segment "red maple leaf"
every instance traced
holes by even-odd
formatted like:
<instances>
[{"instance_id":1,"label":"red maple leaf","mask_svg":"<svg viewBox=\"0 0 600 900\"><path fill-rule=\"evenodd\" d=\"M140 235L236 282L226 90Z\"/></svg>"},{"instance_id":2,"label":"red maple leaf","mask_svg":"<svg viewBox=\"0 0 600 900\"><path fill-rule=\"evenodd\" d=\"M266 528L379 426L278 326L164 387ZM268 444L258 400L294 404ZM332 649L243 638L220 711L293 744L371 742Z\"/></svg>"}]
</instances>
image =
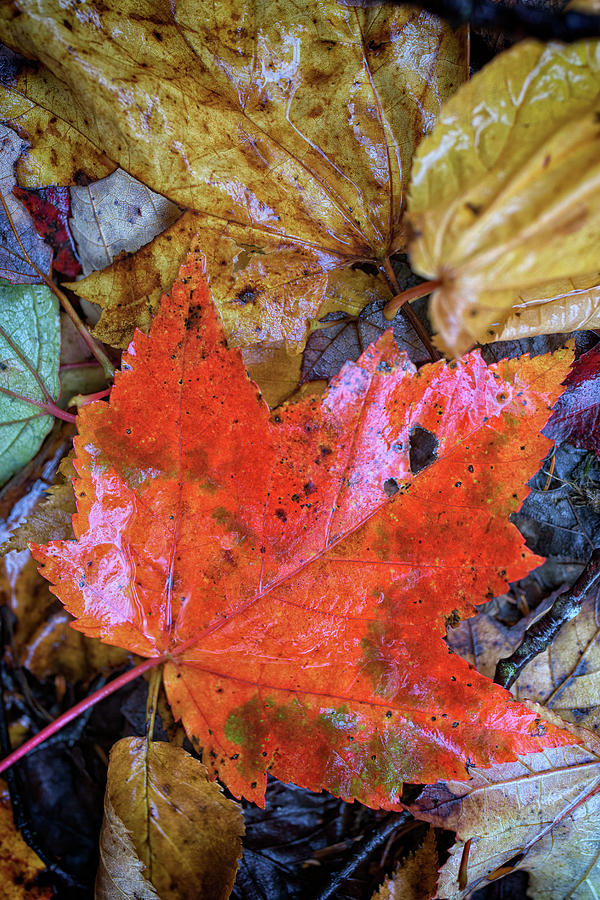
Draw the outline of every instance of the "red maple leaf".
<instances>
[{"instance_id":1,"label":"red maple leaf","mask_svg":"<svg viewBox=\"0 0 600 900\"><path fill-rule=\"evenodd\" d=\"M228 349L196 254L190 256L147 337L136 333L108 404L96 403L81 410L76 448L78 514L74 518L75 542L54 542L33 550L56 594L76 617L75 628L148 657L169 656L163 674L169 701L212 768L234 793L262 802L267 770L281 779L376 806L398 807L402 783L468 777L469 764L484 766L570 740L450 652L443 639L447 626L539 563L507 518L526 494L525 482L537 468L550 443L539 433L568 365L569 354L505 361L487 369L478 353L449 365L439 363L416 371L387 332L354 363L346 364L323 399L310 397L270 414L236 352Z\"/></svg>"}]
</instances>

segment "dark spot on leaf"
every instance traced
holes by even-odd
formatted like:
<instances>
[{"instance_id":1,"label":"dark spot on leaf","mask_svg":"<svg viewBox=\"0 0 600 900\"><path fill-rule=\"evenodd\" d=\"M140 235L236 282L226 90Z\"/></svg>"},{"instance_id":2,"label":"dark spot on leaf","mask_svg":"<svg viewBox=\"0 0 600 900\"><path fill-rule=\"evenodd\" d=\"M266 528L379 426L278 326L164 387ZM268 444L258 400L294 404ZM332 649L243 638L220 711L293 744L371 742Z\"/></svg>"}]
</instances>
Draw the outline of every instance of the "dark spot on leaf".
<instances>
[{"instance_id":1,"label":"dark spot on leaf","mask_svg":"<svg viewBox=\"0 0 600 900\"><path fill-rule=\"evenodd\" d=\"M287 521L287 517L284 509L282 508L278 508L275 512L276 516L280 519L285 523Z\"/></svg>"},{"instance_id":2,"label":"dark spot on leaf","mask_svg":"<svg viewBox=\"0 0 600 900\"><path fill-rule=\"evenodd\" d=\"M391 497L395 495L399 490L399 486L394 478L388 478L384 483L383 488L385 493L387 497Z\"/></svg>"},{"instance_id":3,"label":"dark spot on leaf","mask_svg":"<svg viewBox=\"0 0 600 900\"><path fill-rule=\"evenodd\" d=\"M249 288L245 288L240 290L234 299L234 302L239 303L237 304L245 305L254 303L256 299L256 295L253 289Z\"/></svg>"},{"instance_id":4,"label":"dark spot on leaf","mask_svg":"<svg viewBox=\"0 0 600 900\"><path fill-rule=\"evenodd\" d=\"M422 471L436 461L439 443L435 435L427 429L417 424L411 430L409 438L409 458L411 473L415 475Z\"/></svg>"}]
</instances>

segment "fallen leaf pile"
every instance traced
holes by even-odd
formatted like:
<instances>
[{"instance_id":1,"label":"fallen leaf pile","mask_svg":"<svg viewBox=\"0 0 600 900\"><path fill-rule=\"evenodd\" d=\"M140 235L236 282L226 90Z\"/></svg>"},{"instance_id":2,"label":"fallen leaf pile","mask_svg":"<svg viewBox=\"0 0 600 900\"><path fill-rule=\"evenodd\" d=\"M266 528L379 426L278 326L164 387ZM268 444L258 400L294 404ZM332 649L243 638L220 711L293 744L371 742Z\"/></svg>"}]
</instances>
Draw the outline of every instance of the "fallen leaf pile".
<instances>
[{"instance_id":1,"label":"fallen leaf pile","mask_svg":"<svg viewBox=\"0 0 600 900\"><path fill-rule=\"evenodd\" d=\"M517 872L531 900L578 900L599 894L598 598L594 593L507 691L492 681L497 661L510 655L600 541L598 462L600 285L597 240L600 217L600 40L546 44L526 39L494 57L469 79L469 36L417 7L361 0L252 3L14 0L0 12L0 182L0 386L1 636L0 756L45 727L49 742L8 770L8 790L22 834L50 865L47 872L16 845L5 795L6 853L1 856L9 898L48 897L48 882L72 896L99 900L334 896L336 872L348 872L347 895L376 900L458 900ZM76 701L83 716L58 731ZM85 826L72 814L91 803ZM558 572L550 589L541 573Z\"/></svg>"}]
</instances>

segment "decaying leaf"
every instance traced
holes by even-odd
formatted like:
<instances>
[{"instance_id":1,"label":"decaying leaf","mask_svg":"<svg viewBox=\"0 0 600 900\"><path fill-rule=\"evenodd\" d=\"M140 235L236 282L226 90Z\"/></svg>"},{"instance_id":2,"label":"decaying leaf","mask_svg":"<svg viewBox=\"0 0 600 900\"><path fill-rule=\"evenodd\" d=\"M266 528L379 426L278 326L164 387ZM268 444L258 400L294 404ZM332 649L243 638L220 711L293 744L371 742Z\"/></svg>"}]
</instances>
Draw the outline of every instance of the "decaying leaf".
<instances>
[{"instance_id":1,"label":"decaying leaf","mask_svg":"<svg viewBox=\"0 0 600 900\"><path fill-rule=\"evenodd\" d=\"M555 409L546 427L545 434L559 442L566 441L575 446L592 451L600 458L600 346L596 346L576 360L565 381L565 390L557 402Z\"/></svg>"},{"instance_id":2,"label":"decaying leaf","mask_svg":"<svg viewBox=\"0 0 600 900\"><path fill-rule=\"evenodd\" d=\"M140 10L137 3L111 0L96 17L80 16L55 0L18 0L19 16L6 9L0 13L0 37L8 44L38 58L74 94L73 121L98 148L150 188L198 214L196 225L207 259L214 295L229 334L240 345L269 341L303 344L310 319L322 317L329 273L358 260L377 260L405 246L405 196L414 150L423 133L429 131L442 103L466 77L465 37L416 7L392 5L371 9L349 9L331 0L307 0L300 13L293 2L218 4L209 10L192 0L170 7L155 0ZM133 59L131 46L143 48Z\"/></svg>"},{"instance_id":3,"label":"decaying leaf","mask_svg":"<svg viewBox=\"0 0 600 900\"><path fill-rule=\"evenodd\" d=\"M108 404L97 402L81 409L76 450L77 542L53 542L33 550L54 590L77 619L76 628L149 658L171 654L164 668L167 696L190 736L204 748L204 761L237 793L262 803L267 771L284 780L384 807L398 807L402 780L435 781L443 772L464 778L467 758L480 764L564 741L565 736L540 721L449 651L443 639L448 622L473 613L473 602L527 572L536 561L508 519L528 490L523 486L549 445L540 432L571 353L508 361L488 369L477 354L448 368L442 363L416 370L397 350L390 331L339 374L322 401L312 397L284 406L270 418L236 351L228 349L195 250L155 320L150 338L138 332Z\"/></svg>"},{"instance_id":4,"label":"decaying leaf","mask_svg":"<svg viewBox=\"0 0 600 900\"><path fill-rule=\"evenodd\" d=\"M23 151L16 164L16 174L19 186L32 189L55 185L85 184L110 174L116 167L92 141L85 137L83 125L92 129L94 124L87 109L77 106L77 101L65 85L49 71L35 63L17 56L5 46L0 51L0 121L18 133L23 141Z\"/></svg>"},{"instance_id":5,"label":"decaying leaf","mask_svg":"<svg viewBox=\"0 0 600 900\"><path fill-rule=\"evenodd\" d=\"M27 190L19 187L13 188L13 195L26 207L32 218L32 223L36 230L53 249L52 269L69 277L75 277L81 273L81 266L75 252L73 240L69 229L68 220L71 210L70 195L67 187L52 186L35 191Z\"/></svg>"},{"instance_id":6,"label":"decaying leaf","mask_svg":"<svg viewBox=\"0 0 600 900\"><path fill-rule=\"evenodd\" d=\"M0 277L16 284L33 283L40 283L42 278L34 266L45 275L50 275L52 251L35 229L30 215L23 204L13 196L12 191L16 183L14 172L14 164L23 149L23 141L10 129L0 125L0 193L3 202L0 206Z\"/></svg>"},{"instance_id":7,"label":"decaying leaf","mask_svg":"<svg viewBox=\"0 0 600 900\"><path fill-rule=\"evenodd\" d=\"M414 270L442 282L431 298L431 315L443 348L457 355L479 340L521 337L550 330L599 325L597 236L600 220L600 161L597 136L600 105L600 42L591 40L565 46L524 41L495 58L445 105L433 133L421 143L415 162L409 200L410 219L415 236L410 248ZM565 279L575 279L580 290L570 292L563 302L576 310L557 312L555 303L533 306L532 301L554 298L565 293ZM525 321L522 332L517 324L519 312ZM527 310L510 310L526 301ZM502 326L510 315L506 334Z\"/></svg>"},{"instance_id":8,"label":"decaying leaf","mask_svg":"<svg viewBox=\"0 0 600 900\"><path fill-rule=\"evenodd\" d=\"M239 806L223 796L219 785L208 780L206 768L183 749L167 743L149 742L144 738L124 738L111 749L105 804L105 816L100 839L101 860L96 883L96 900L156 900L199 900L227 900L232 890L241 851L241 838L244 832L243 818Z\"/></svg>"},{"instance_id":9,"label":"decaying leaf","mask_svg":"<svg viewBox=\"0 0 600 900\"><path fill-rule=\"evenodd\" d=\"M56 401L59 391L58 368L60 341L58 302L45 285L34 284L12 285L0 278L0 485L6 481L34 456L53 423L53 419L34 404L44 404L49 398Z\"/></svg>"},{"instance_id":10,"label":"decaying leaf","mask_svg":"<svg viewBox=\"0 0 600 900\"><path fill-rule=\"evenodd\" d=\"M345 270L339 273L339 281L335 282L336 292L340 297L339 309L344 306L342 298L346 291L359 290L364 308L356 315L337 316L324 327L325 323L311 333L302 358L302 382L318 379L329 379L338 372L347 360L357 360L370 343L378 339L391 325L382 312L390 294L384 290L380 280L363 272ZM409 322L399 315L393 325L395 339L400 349L406 351L412 362L423 363L430 360L427 351ZM333 296L330 306L336 306Z\"/></svg>"},{"instance_id":11,"label":"decaying leaf","mask_svg":"<svg viewBox=\"0 0 600 900\"><path fill-rule=\"evenodd\" d=\"M596 896L600 888L600 851L597 838L600 827L600 742L592 732L572 726L567 727L579 741L577 745L550 749L520 757L518 761L486 769L470 768L470 781L464 783L452 782L426 787L410 809L418 817L436 826L455 830L458 835L449 859L440 872L437 897L457 900L518 868L529 872L529 896L546 900L582 899ZM538 707L541 715L557 724L562 720ZM464 887L459 886L460 863L466 876ZM463 860L466 841L470 841L467 861Z\"/></svg>"},{"instance_id":12,"label":"decaying leaf","mask_svg":"<svg viewBox=\"0 0 600 900\"><path fill-rule=\"evenodd\" d=\"M87 186L71 187L72 212L69 224L79 252L84 274L106 267L122 252L132 252L147 244L181 215L180 209L164 197L152 191L119 168L107 177Z\"/></svg>"},{"instance_id":13,"label":"decaying leaf","mask_svg":"<svg viewBox=\"0 0 600 900\"><path fill-rule=\"evenodd\" d=\"M73 538L72 517L76 512L76 506L72 483L72 479L77 474L73 464L73 453L69 453L60 463L54 483L45 492L46 496L38 503L22 522L17 525L6 540L0 546L0 553L6 553L13 550L22 551L27 550L30 541L40 542L59 539L68 540Z\"/></svg>"},{"instance_id":14,"label":"decaying leaf","mask_svg":"<svg viewBox=\"0 0 600 900\"><path fill-rule=\"evenodd\" d=\"M50 900L54 893L52 888L40 886L36 882L37 876L45 870L45 866L35 853L26 843L14 825L8 790L4 782L0 782L0 878L3 900Z\"/></svg>"},{"instance_id":15,"label":"decaying leaf","mask_svg":"<svg viewBox=\"0 0 600 900\"><path fill-rule=\"evenodd\" d=\"M396 871L381 887L373 896L372 900L430 900L435 896L438 877L439 860L437 850L434 830L430 828L422 845L399 864Z\"/></svg>"},{"instance_id":16,"label":"decaying leaf","mask_svg":"<svg viewBox=\"0 0 600 900\"><path fill-rule=\"evenodd\" d=\"M549 647L526 666L511 689L515 698L522 701L528 699L542 703L564 720L597 731L600 725L600 598L592 592L584 601L578 615L564 625ZM497 661L509 656L519 644L526 629L543 614L555 598L552 598L511 628L506 628L490 616L482 612L452 631L448 638L450 646L475 666L484 676L493 677Z\"/></svg>"}]
</instances>

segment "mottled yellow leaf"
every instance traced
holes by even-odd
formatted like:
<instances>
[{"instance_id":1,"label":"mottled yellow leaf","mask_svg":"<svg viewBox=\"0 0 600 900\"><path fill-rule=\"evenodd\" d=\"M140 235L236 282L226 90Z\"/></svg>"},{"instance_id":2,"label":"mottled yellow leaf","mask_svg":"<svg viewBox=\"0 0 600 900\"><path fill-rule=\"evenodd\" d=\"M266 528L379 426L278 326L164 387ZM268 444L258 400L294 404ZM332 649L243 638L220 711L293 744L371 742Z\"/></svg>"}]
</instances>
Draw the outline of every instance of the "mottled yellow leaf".
<instances>
[{"instance_id":1,"label":"mottled yellow leaf","mask_svg":"<svg viewBox=\"0 0 600 900\"><path fill-rule=\"evenodd\" d=\"M405 246L405 197L414 149L424 133L430 131L441 104L465 78L465 39L422 9L390 4L369 9L347 8L333 1L307 0L300 8L290 0L202 4L197 0L183 0L172 6L155 0L140 7L136 0L109 0L87 17L55 0L16 0L21 16L0 5L0 39L35 56L73 93L73 115L84 134L111 159L156 191L199 214L198 227L215 298L230 336L239 345L283 340L299 348L307 336L310 320L323 315L329 273L359 260L378 260ZM87 110L88 123L80 121L80 109Z\"/></svg>"},{"instance_id":2,"label":"mottled yellow leaf","mask_svg":"<svg viewBox=\"0 0 600 900\"><path fill-rule=\"evenodd\" d=\"M589 40L566 46L524 41L494 59L445 105L434 130L421 144L414 165L409 207L414 236L410 254L415 270L442 283L432 296L431 313L441 346L450 353L461 354L475 341L509 336L522 337L536 333L535 316L542 331L547 331L544 311L527 311L522 332L512 315L505 335L501 327L525 295L529 301L553 300L552 283L566 279L587 279L587 287L598 284L597 238L600 225L600 164L598 115L600 111L600 41ZM584 291L581 295L566 297L563 304L582 308L560 314L548 305L548 322L573 323L597 320L596 291Z\"/></svg>"},{"instance_id":3,"label":"mottled yellow leaf","mask_svg":"<svg viewBox=\"0 0 600 900\"><path fill-rule=\"evenodd\" d=\"M28 61L14 57L5 49L0 72L0 120L19 134L27 144L16 165L16 175L19 185L26 188L39 188L50 184L63 185L80 184L106 176L116 167L94 143L83 135L85 119L89 129L93 124L87 112L76 105L76 101L64 84L46 69Z\"/></svg>"},{"instance_id":4,"label":"mottled yellow leaf","mask_svg":"<svg viewBox=\"0 0 600 900\"><path fill-rule=\"evenodd\" d=\"M457 839L440 874L437 897L447 900L462 900L474 891L515 870L523 870L529 873L528 895L536 900L581 900L597 896L600 889L600 792L600 742L592 732L563 723L559 717L536 707L543 718L567 728L579 738L579 744L522 756L515 762L486 769L470 768L470 780L466 782L448 782L426 787L410 809L418 817L436 826L456 831ZM459 872L465 879L464 888L459 882Z\"/></svg>"},{"instance_id":5,"label":"mottled yellow leaf","mask_svg":"<svg viewBox=\"0 0 600 900\"><path fill-rule=\"evenodd\" d=\"M169 900L226 900L232 890L241 851L241 837L245 831L239 805L224 797L219 786L208 780L206 767L180 747L160 742L147 742L145 738L124 738L111 749L105 803L105 815L100 841L100 863L96 885L96 900L152 899Z\"/></svg>"},{"instance_id":6,"label":"mottled yellow leaf","mask_svg":"<svg viewBox=\"0 0 600 900\"><path fill-rule=\"evenodd\" d=\"M45 870L45 866L32 849L27 845L14 824L8 789L4 782L0 782L0 882L3 900L49 900L54 894L52 888L36 885L36 877Z\"/></svg>"}]
</instances>

